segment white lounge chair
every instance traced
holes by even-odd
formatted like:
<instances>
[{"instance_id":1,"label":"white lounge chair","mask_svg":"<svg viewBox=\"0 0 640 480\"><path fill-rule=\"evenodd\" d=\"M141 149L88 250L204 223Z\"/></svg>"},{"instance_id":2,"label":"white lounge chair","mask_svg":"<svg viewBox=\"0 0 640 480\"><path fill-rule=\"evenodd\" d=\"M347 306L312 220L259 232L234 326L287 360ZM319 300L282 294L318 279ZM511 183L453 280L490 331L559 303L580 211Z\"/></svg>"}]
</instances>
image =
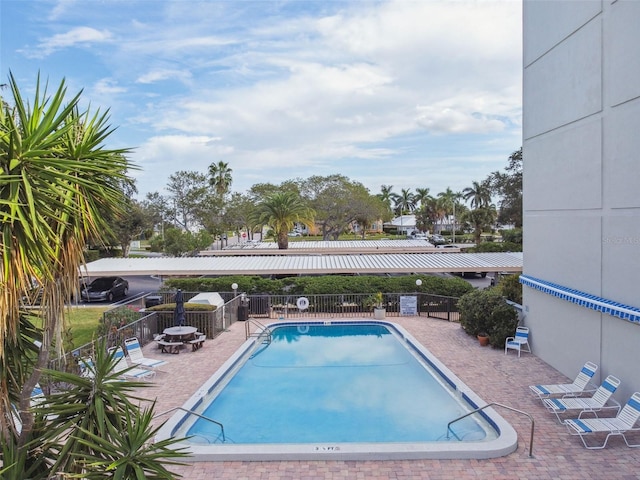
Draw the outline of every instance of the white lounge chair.
<instances>
[{"instance_id":1,"label":"white lounge chair","mask_svg":"<svg viewBox=\"0 0 640 480\"><path fill-rule=\"evenodd\" d=\"M543 399L543 403L548 410L556 415L559 422L563 423L562 414L579 412L578 418L582 418L582 415L586 413L592 413L597 417L597 412L604 410L616 409L618 414L622 406L612 396L620 384L620 380L610 374L596 391L592 397L556 398L547 398Z\"/></svg>"},{"instance_id":2,"label":"white lounge chair","mask_svg":"<svg viewBox=\"0 0 640 480\"><path fill-rule=\"evenodd\" d=\"M518 353L518 357L520 357L521 351L525 351L531 354L531 349L528 342L529 334L529 328L525 327L517 327L515 335L510 337L507 337L505 341L505 353L506 355L509 349L515 349Z\"/></svg>"},{"instance_id":3,"label":"white lounge chair","mask_svg":"<svg viewBox=\"0 0 640 480\"><path fill-rule=\"evenodd\" d=\"M45 403L46 401L46 397L39 383L37 383L33 390L31 394L31 406L34 407Z\"/></svg>"},{"instance_id":4,"label":"white lounge chair","mask_svg":"<svg viewBox=\"0 0 640 480\"><path fill-rule=\"evenodd\" d=\"M125 339L124 343L129 359L132 364L138 365L143 367L156 368L166 364L166 361L152 358L145 357L142 350L141 346L137 337L133 337Z\"/></svg>"},{"instance_id":5,"label":"white lounge chair","mask_svg":"<svg viewBox=\"0 0 640 480\"><path fill-rule=\"evenodd\" d=\"M116 361L115 368L115 372L125 379L131 379L131 378L143 380L148 380L154 377L156 372L154 371L141 368L130 367L127 361L122 347L113 347L108 350L110 354L115 350L114 357Z\"/></svg>"},{"instance_id":6,"label":"white lounge chair","mask_svg":"<svg viewBox=\"0 0 640 480\"><path fill-rule=\"evenodd\" d=\"M575 397L580 396L585 393L590 393L595 391L597 387L591 383L594 375L598 368L598 366L591 362L586 362L572 384L567 384L535 385L530 386L531 391L537 396L542 399L552 397Z\"/></svg>"},{"instance_id":7,"label":"white lounge chair","mask_svg":"<svg viewBox=\"0 0 640 480\"><path fill-rule=\"evenodd\" d=\"M84 358L79 358L78 365L80 369L80 375L85 378L89 378L91 379L95 378L95 366L92 359L89 356Z\"/></svg>"},{"instance_id":8,"label":"white lounge chair","mask_svg":"<svg viewBox=\"0 0 640 480\"><path fill-rule=\"evenodd\" d=\"M586 449L604 449L611 436L621 436L628 447L640 447L640 444L630 444L625 434L632 432L640 431L640 428L634 427L640 417L640 392L635 392L615 418L603 418L575 419L565 420L564 424L566 425L571 435L579 435ZM585 438L607 433L604 442L600 445L589 445Z\"/></svg>"}]
</instances>

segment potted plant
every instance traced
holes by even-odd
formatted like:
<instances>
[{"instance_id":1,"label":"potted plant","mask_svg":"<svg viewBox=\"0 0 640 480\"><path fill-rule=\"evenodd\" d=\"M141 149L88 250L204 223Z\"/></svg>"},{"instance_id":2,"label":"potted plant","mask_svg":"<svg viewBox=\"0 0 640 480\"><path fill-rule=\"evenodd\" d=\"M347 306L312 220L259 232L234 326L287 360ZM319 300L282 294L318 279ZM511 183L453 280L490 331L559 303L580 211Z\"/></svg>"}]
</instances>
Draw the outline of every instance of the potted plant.
<instances>
[{"instance_id":1,"label":"potted plant","mask_svg":"<svg viewBox=\"0 0 640 480\"><path fill-rule=\"evenodd\" d=\"M481 346L486 346L488 345L490 340L489 336L486 332L482 331L477 334L477 338Z\"/></svg>"},{"instance_id":2,"label":"potted plant","mask_svg":"<svg viewBox=\"0 0 640 480\"><path fill-rule=\"evenodd\" d=\"M372 300L374 305L374 318L378 320L384 319L386 315L386 310L383 305L383 296L382 292L377 292L372 296Z\"/></svg>"}]
</instances>

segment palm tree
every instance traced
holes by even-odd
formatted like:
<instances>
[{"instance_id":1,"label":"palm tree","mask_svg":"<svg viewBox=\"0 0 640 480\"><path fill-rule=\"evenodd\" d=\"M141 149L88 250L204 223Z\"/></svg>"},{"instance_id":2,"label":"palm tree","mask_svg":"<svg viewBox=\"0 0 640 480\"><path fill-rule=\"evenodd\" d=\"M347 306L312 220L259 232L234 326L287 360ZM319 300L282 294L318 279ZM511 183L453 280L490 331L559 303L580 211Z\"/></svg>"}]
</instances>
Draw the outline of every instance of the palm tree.
<instances>
[{"instance_id":1,"label":"palm tree","mask_svg":"<svg viewBox=\"0 0 640 480\"><path fill-rule=\"evenodd\" d=\"M420 206L420 207L424 207L427 201L431 198L430 193L429 195L430 189L428 188L418 188L416 189L416 193L414 196L414 202Z\"/></svg>"},{"instance_id":2,"label":"palm tree","mask_svg":"<svg viewBox=\"0 0 640 480\"><path fill-rule=\"evenodd\" d=\"M228 192L232 182L232 170L224 161L219 161L217 164L213 163L209 165L209 183L215 190L219 196L223 196Z\"/></svg>"},{"instance_id":3,"label":"palm tree","mask_svg":"<svg viewBox=\"0 0 640 480\"><path fill-rule=\"evenodd\" d=\"M432 207L433 211L436 221L437 229L437 233L441 233L442 229L443 221L447 214L447 207L441 198L435 198Z\"/></svg>"},{"instance_id":4,"label":"palm tree","mask_svg":"<svg viewBox=\"0 0 640 480\"><path fill-rule=\"evenodd\" d=\"M462 219L473 227L474 231L474 240L477 246L481 241L481 235L483 231L491 228L494 224L497 217L497 212L494 204L489 206L477 208L463 213Z\"/></svg>"},{"instance_id":5,"label":"palm tree","mask_svg":"<svg viewBox=\"0 0 640 480\"><path fill-rule=\"evenodd\" d=\"M491 191L490 187L486 181L480 182L472 181L472 187L468 187L463 190L463 197L465 201L471 200L471 208L477 208L488 207L491 203Z\"/></svg>"},{"instance_id":6,"label":"palm tree","mask_svg":"<svg viewBox=\"0 0 640 480\"><path fill-rule=\"evenodd\" d=\"M381 192L377 196L389 209L391 212L391 205L395 195L392 191L393 186L389 185L381 185Z\"/></svg>"},{"instance_id":7,"label":"palm tree","mask_svg":"<svg viewBox=\"0 0 640 480\"><path fill-rule=\"evenodd\" d=\"M395 211L398 216L400 216L400 229L399 233L405 233L403 223L403 216L406 211L410 212L414 210L416 206L415 198L413 193L411 193L410 189L402 189L400 194L393 194L393 198L395 206Z\"/></svg>"},{"instance_id":8,"label":"palm tree","mask_svg":"<svg viewBox=\"0 0 640 480\"><path fill-rule=\"evenodd\" d=\"M438 193L438 198L441 202L442 205L445 210L445 215L453 214L453 239L455 242L455 238L456 220L455 218L456 214L456 209L458 201L463 195L459 192L453 192L448 186L445 192Z\"/></svg>"},{"instance_id":9,"label":"palm tree","mask_svg":"<svg viewBox=\"0 0 640 480\"><path fill-rule=\"evenodd\" d=\"M275 232L279 249L288 249L288 233L292 230L296 223L302 223L309 227L313 226L315 212L306 205L299 195L289 191L275 193L268 197L257 205L253 215L256 224L267 225Z\"/></svg>"},{"instance_id":10,"label":"palm tree","mask_svg":"<svg viewBox=\"0 0 640 480\"><path fill-rule=\"evenodd\" d=\"M410 212L414 210L416 206L415 195L411 193L410 189L402 189L400 194L395 194L393 198L395 206L395 210L398 215L402 216L406 212Z\"/></svg>"}]
</instances>

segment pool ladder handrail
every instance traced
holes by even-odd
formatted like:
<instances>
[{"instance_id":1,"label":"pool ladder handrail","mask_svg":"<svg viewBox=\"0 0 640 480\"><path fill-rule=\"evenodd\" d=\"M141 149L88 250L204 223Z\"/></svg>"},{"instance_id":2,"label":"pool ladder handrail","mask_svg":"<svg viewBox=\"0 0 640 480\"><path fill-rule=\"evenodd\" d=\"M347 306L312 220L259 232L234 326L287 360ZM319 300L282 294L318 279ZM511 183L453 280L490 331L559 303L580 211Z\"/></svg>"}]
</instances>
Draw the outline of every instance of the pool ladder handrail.
<instances>
[{"instance_id":1,"label":"pool ladder handrail","mask_svg":"<svg viewBox=\"0 0 640 480\"><path fill-rule=\"evenodd\" d=\"M226 438L223 424L210 418L200 414L194 411L180 407L175 407L171 409L161 413L157 414L152 417L154 419L161 416L171 413L177 410L180 410L196 416L200 418L215 424L219 426L221 430L222 440L223 443L226 443Z\"/></svg>"},{"instance_id":2,"label":"pool ladder handrail","mask_svg":"<svg viewBox=\"0 0 640 480\"><path fill-rule=\"evenodd\" d=\"M245 321L245 335L246 339L253 337L259 338L264 335L266 337L264 341L268 344L271 344L272 333L271 329L270 329L255 319L250 318ZM250 329L250 324L253 324L262 330L257 331L259 332L252 333Z\"/></svg>"},{"instance_id":3,"label":"pool ladder handrail","mask_svg":"<svg viewBox=\"0 0 640 480\"><path fill-rule=\"evenodd\" d=\"M498 406L514 412L522 414L526 416L530 419L531 423L530 443L529 450L529 457L533 459L533 455L532 451L533 447L534 431L535 423L533 417L529 414L525 412L503 404L496 402L492 402L476 409L449 422L447 426L447 438L449 438L449 432L453 432L450 427L454 423L469 416L479 412L489 407L494 406Z\"/></svg>"}]
</instances>

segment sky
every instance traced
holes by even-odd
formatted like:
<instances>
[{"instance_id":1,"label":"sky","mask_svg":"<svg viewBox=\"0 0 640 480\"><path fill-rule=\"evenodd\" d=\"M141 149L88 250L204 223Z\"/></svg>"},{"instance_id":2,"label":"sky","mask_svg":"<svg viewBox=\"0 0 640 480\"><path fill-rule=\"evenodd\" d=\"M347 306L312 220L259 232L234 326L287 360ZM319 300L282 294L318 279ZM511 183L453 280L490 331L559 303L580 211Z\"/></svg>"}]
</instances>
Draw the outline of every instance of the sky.
<instances>
[{"instance_id":1,"label":"sky","mask_svg":"<svg viewBox=\"0 0 640 480\"><path fill-rule=\"evenodd\" d=\"M397 194L403 189L429 188L432 196L449 188L457 192L507 166L508 156L522 145L522 16L520 0L271 1L113 0L1 0L0 5L0 83L5 83L12 72L25 98L32 98L38 72L53 90L65 78L70 96L82 90L83 106L108 111L114 131L105 147L133 149L127 158L139 168L129 173L136 179L139 199L153 191L164 195L169 176L181 170L207 173L209 164L225 161L232 171L231 191L244 193L257 183L279 183L291 179L340 174L364 185L374 195L386 184Z\"/></svg>"}]
</instances>

